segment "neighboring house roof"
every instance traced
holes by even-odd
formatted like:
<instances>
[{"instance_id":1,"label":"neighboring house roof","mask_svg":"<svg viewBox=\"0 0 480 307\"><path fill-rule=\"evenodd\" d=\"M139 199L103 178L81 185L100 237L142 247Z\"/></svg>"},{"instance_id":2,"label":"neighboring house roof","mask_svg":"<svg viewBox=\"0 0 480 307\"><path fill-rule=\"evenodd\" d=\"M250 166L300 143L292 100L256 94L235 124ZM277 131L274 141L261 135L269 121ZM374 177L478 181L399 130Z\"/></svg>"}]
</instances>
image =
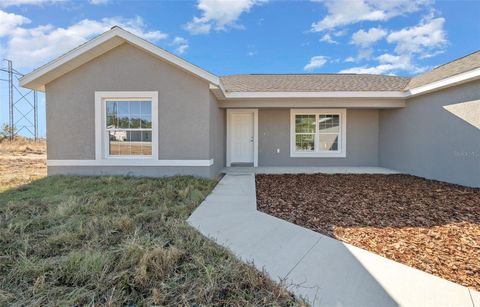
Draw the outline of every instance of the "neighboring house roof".
<instances>
[{"instance_id":1,"label":"neighboring house roof","mask_svg":"<svg viewBox=\"0 0 480 307\"><path fill-rule=\"evenodd\" d=\"M248 74L244 75L234 75L221 77L220 79L226 92L319 92L342 91L402 91L410 80L410 78L393 76L362 74Z\"/></svg>"},{"instance_id":2,"label":"neighboring house roof","mask_svg":"<svg viewBox=\"0 0 480 307\"><path fill-rule=\"evenodd\" d=\"M437 67L434 69L417 76L413 77L406 87L406 90L419 87L428 84L463 73L480 67L480 50L463 57L442 65Z\"/></svg>"},{"instance_id":3,"label":"neighboring house roof","mask_svg":"<svg viewBox=\"0 0 480 307\"><path fill-rule=\"evenodd\" d=\"M44 65L30 73L22 77L19 82L21 86L37 90L44 91L46 84L103 54L124 43L128 43L137 47L183 70L207 81L215 85L219 85L219 81L218 77L207 71L139 37L119 27L115 26L108 31L94 38L61 56Z\"/></svg>"},{"instance_id":4,"label":"neighboring house roof","mask_svg":"<svg viewBox=\"0 0 480 307\"><path fill-rule=\"evenodd\" d=\"M362 74L250 74L219 77L185 60L174 55L151 43L119 27L114 28L98 36L24 76L20 80L20 85L35 90L44 91L46 84L122 44L128 43L155 56L160 59L210 83L212 92L220 99L281 98L387 98L402 99L431 92L440 89L475 80L480 79L480 51L471 54L438 67L421 75L412 78L393 76Z\"/></svg>"}]
</instances>

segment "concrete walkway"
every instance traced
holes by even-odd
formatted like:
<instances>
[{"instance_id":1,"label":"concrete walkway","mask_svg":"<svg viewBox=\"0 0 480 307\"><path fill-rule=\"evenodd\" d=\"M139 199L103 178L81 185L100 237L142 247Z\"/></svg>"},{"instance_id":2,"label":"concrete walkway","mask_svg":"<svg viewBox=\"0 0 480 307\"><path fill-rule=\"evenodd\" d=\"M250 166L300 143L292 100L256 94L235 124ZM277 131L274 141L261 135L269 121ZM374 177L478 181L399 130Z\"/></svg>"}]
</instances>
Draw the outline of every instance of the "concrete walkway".
<instances>
[{"instance_id":1,"label":"concrete walkway","mask_svg":"<svg viewBox=\"0 0 480 307\"><path fill-rule=\"evenodd\" d=\"M480 293L424 272L409 267L293 224L257 211L254 174L226 174L214 190L187 221L206 236L229 249L243 261L251 262L260 270L264 270L274 280L283 282L288 289L297 295L304 298L315 306L473 306L480 307Z\"/></svg>"}]
</instances>

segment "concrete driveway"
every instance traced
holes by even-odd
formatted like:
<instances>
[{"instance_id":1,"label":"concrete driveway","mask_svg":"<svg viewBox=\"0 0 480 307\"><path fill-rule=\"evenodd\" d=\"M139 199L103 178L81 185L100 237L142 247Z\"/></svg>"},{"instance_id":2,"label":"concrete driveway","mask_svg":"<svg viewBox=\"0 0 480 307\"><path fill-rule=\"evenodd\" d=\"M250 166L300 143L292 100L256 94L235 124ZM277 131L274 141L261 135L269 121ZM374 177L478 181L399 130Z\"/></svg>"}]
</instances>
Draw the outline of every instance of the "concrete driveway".
<instances>
[{"instance_id":1,"label":"concrete driveway","mask_svg":"<svg viewBox=\"0 0 480 307\"><path fill-rule=\"evenodd\" d=\"M393 261L364 250L263 213L256 210L255 180L253 174L231 173L224 176L215 189L191 216L187 221L206 236L229 249L243 261L253 263L259 270L263 270L273 279L280 282L296 295L305 299L315 306L473 306L480 307L480 293L438 277Z\"/></svg>"}]
</instances>

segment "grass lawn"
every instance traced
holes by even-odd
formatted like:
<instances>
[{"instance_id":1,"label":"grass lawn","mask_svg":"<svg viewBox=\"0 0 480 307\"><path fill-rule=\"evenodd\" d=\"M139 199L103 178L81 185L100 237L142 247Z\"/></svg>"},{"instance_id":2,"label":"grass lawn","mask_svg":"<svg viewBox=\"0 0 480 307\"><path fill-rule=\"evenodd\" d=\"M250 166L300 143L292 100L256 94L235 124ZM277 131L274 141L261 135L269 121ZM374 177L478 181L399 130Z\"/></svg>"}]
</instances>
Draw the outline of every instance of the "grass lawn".
<instances>
[{"instance_id":1,"label":"grass lawn","mask_svg":"<svg viewBox=\"0 0 480 307\"><path fill-rule=\"evenodd\" d=\"M294 300L291 294L250 266L239 261L228 251L204 237L186 223L186 219L217 183L211 180L188 177L178 177L158 179L116 177L76 177L56 176L38 179L26 184L8 188L0 193L0 305L81 305L85 304L132 305L298 305L303 303Z\"/></svg>"}]
</instances>

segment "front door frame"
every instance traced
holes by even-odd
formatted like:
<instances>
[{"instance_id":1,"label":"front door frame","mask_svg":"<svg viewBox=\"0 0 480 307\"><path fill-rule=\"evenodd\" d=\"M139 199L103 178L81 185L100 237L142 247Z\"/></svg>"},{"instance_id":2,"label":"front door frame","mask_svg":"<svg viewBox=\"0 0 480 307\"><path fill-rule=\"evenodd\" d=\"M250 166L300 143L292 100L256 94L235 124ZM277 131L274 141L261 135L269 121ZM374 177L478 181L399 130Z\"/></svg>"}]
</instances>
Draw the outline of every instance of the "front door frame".
<instances>
[{"instance_id":1,"label":"front door frame","mask_svg":"<svg viewBox=\"0 0 480 307\"><path fill-rule=\"evenodd\" d=\"M231 137L232 130L231 126L232 122L232 114L253 114L253 139L254 137L253 144L254 142L253 151L253 163L254 167L258 167L258 109L227 109L227 137L226 160L226 166L230 168L232 161L231 162L232 152L232 135Z\"/></svg>"}]
</instances>

